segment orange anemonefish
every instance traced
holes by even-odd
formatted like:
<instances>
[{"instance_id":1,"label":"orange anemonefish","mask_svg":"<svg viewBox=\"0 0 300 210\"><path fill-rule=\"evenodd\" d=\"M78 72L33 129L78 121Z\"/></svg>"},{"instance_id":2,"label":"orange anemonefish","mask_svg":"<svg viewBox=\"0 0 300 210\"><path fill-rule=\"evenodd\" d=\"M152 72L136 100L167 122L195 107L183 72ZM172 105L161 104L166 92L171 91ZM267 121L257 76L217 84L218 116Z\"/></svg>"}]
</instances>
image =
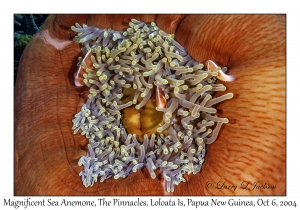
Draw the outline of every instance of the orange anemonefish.
<instances>
[{"instance_id":1,"label":"orange anemonefish","mask_svg":"<svg viewBox=\"0 0 300 210\"><path fill-rule=\"evenodd\" d=\"M157 86L156 89L156 103L158 107L165 108L166 106L166 100L164 92L161 88Z\"/></svg>"},{"instance_id":2,"label":"orange anemonefish","mask_svg":"<svg viewBox=\"0 0 300 210\"><path fill-rule=\"evenodd\" d=\"M92 69L93 68L93 64L90 58L90 57L92 54L91 50L89 50L85 55L81 62L81 64L79 65L77 70L74 75L74 82L77 87L81 87L86 85L85 84L83 80L84 78L83 79L83 75L85 72L83 65L82 67L82 62L85 62L87 66L87 67Z\"/></svg>"},{"instance_id":3,"label":"orange anemonefish","mask_svg":"<svg viewBox=\"0 0 300 210\"><path fill-rule=\"evenodd\" d=\"M217 78L223 81L227 81L230 82L235 80L235 77L231 75L227 75L221 70L220 69L220 68L216 63L211 60L207 60L205 63L207 67L208 70L211 71L216 71L217 69L218 76L217 74ZM219 71L218 69L219 67Z\"/></svg>"}]
</instances>

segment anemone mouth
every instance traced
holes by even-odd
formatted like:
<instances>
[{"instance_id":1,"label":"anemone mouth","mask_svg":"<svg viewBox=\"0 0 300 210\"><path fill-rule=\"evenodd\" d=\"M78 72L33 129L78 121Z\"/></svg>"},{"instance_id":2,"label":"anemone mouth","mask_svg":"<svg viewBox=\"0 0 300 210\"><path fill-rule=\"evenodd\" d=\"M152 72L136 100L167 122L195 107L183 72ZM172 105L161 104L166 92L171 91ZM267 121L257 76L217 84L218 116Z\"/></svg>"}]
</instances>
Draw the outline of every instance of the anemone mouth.
<instances>
[{"instance_id":1,"label":"anemone mouth","mask_svg":"<svg viewBox=\"0 0 300 210\"><path fill-rule=\"evenodd\" d=\"M81 130L81 134L86 136L89 140L87 155L80 158L78 164L84 168L80 173L83 183L87 187L92 186L98 179L102 182L109 178L123 178L143 167L147 168L152 178L156 178L155 170L159 169L164 177L166 191L173 192L174 186L185 181L184 174L195 174L199 172L205 157L205 144L211 144L216 140L222 124L228 123L228 119L218 117L214 105L222 101L233 98L232 92L213 99L214 92L223 91L227 88L221 84L216 84L217 78L232 82L233 78L224 73L227 69L216 66L213 61L207 61L205 65L196 61L190 56L183 46L174 40L174 36L166 33L158 28L154 22L147 24L138 20L132 19L127 30L122 33L111 29L104 30L91 26L76 24L70 28L79 34L73 39L82 44L84 56L78 63L79 67L75 75L75 85L89 87L89 95L80 112L76 114L73 123L74 134Z\"/></svg>"}]
</instances>

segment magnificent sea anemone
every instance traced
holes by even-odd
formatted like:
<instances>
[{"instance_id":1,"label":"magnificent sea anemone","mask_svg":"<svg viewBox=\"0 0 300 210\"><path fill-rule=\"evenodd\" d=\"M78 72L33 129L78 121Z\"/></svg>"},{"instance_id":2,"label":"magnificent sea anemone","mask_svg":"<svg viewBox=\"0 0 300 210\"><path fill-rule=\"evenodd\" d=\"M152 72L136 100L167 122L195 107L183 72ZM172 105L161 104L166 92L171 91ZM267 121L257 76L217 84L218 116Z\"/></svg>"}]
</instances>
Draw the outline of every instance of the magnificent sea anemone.
<instances>
[{"instance_id":1,"label":"magnificent sea anemone","mask_svg":"<svg viewBox=\"0 0 300 210\"><path fill-rule=\"evenodd\" d=\"M159 29L154 22L148 24L132 18L126 31L120 32L111 29L103 30L93 26L81 25L77 23L71 29L79 34L73 39L83 45L84 59L80 58L79 67L75 75L75 85L80 86L86 85L89 89L87 100L73 121L74 135L81 129L81 134L89 139L87 155L79 159L79 165L85 167L80 173L83 183L86 187L93 186L98 179L102 182L108 178L123 178L143 167L147 168L152 178L156 178L155 169L161 169L165 182L166 192L174 192L174 186L185 180L184 175L199 172L204 161L205 151L205 144L211 144L216 140L222 124L229 122L227 118L221 118L216 115L217 110L211 106L234 96L230 93L211 99L214 92L227 90L223 84L216 84L217 78L232 81L234 78L225 74L226 68L221 69L211 60L206 61L206 66L194 60L183 47L172 36Z\"/></svg>"},{"instance_id":2,"label":"magnificent sea anemone","mask_svg":"<svg viewBox=\"0 0 300 210\"><path fill-rule=\"evenodd\" d=\"M162 195L166 194L181 195L231 195L256 194L281 195L285 194L285 82L285 16L274 15L118 15L58 15L50 16L26 48L20 63L15 93L15 195ZM215 98L234 93L235 97L221 104L216 108L218 118L229 118L225 128L220 128L218 140L206 147L207 153L200 172L195 175L184 175L186 181L177 186L173 192L171 183L167 184L167 191L161 180L168 180L168 175L155 170L149 173L147 165L126 178L116 179L107 179L103 182L96 182L93 187L84 188L78 175L83 169L77 162L87 153L92 154L91 145L84 136L78 134L74 135L72 128L77 121L73 120L74 116L88 100L85 96L86 88L76 86L74 79L77 63L77 58L81 53L81 45L73 41L77 33L69 29L76 23L119 31L125 30L132 18L148 23L155 21L158 27L169 34L175 34L176 41L187 50L196 61L203 62L210 59L230 68L230 74L237 78L233 83L226 83L227 89L221 95L217 93ZM275 187L266 188L260 187L250 190L240 189L246 183L252 186L266 185ZM158 111L170 108L175 100L165 105L163 100L158 103ZM143 135L137 136L137 140L144 141L141 145L149 145L151 137L145 141ZM172 129L166 134L163 128L156 128L166 137ZM163 121L168 123L169 116L162 114ZM238 185L236 191L228 186ZM137 89L139 85L138 78L135 78ZM147 81L139 81L146 86ZM156 87L157 94L162 92ZM141 157L145 151L140 150ZM199 168L188 168L195 171ZM128 96L133 95L129 90ZM138 100L136 106L142 102ZM125 99L122 104L128 103Z\"/></svg>"}]
</instances>

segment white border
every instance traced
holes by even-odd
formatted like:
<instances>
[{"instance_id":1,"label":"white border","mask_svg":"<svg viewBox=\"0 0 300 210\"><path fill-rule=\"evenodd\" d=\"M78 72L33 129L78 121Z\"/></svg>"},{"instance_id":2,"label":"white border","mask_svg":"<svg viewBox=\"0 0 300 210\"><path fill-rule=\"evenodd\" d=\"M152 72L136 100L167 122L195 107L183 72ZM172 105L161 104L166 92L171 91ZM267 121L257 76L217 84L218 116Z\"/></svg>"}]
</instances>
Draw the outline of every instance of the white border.
<instances>
[{"instance_id":1,"label":"white border","mask_svg":"<svg viewBox=\"0 0 300 210\"><path fill-rule=\"evenodd\" d=\"M0 17L1 28L2 48L1 46L2 73L0 85L3 95L1 102L1 109L5 118L1 118L2 150L0 161L1 172L0 191L0 203L1 209L8 209L13 207L6 207L2 208L4 198L18 200L22 200L28 197L13 197L13 179L14 175L13 170L13 138L14 134L13 127L13 67L13 13L36 13L40 14L57 13L142 13L249 13L278 13L287 14L287 70L287 114L287 197L262 197L264 199L277 199L278 203L281 200L296 200L300 206L299 196L296 196L300 189L298 177L300 177L299 156L299 139L297 131L299 130L299 101L298 97L300 88L295 85L299 83L299 53L300 45L299 22L300 18L296 3L285 1L274 1L270 0L264 1L259 0L245 1L226 1L222 0L214 1L164 1L160 0L144 1L139 0L123 1L119 0L107 1L38 1L29 0L23 1L6 2L6 5L2 4L1 19ZM210 200L215 198L228 201L231 197L194 197L194 199L211 201ZM248 197L234 197L234 199L251 200L255 203L260 197ZM52 197L51 199L60 201L64 198L71 200L78 200L78 197ZM82 200L97 200L99 197L83 197ZM47 197L33 197L32 200L48 199ZM128 197L124 200L136 200L138 197ZM191 197L172 197L175 200L179 198L186 199ZM70 207L59 207L58 209L67 209ZM150 199L154 197L141 197L144 199ZM124 207L124 209L131 209L135 207ZM171 209L171 207L165 207L165 209ZM115 209L113 207L104 209ZM273 207L266 207L265 208L270 209ZM111 196L106 198L113 199ZM166 200L171 197L166 197Z\"/></svg>"}]
</instances>

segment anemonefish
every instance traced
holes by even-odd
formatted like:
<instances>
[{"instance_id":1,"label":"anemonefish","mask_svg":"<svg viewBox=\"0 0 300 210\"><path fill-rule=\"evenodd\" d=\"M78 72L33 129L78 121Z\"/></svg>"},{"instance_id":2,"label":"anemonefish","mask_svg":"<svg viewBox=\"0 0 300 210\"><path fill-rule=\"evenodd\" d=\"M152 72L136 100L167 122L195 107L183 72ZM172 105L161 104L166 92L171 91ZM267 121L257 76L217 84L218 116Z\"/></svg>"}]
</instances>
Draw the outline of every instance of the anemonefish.
<instances>
[{"instance_id":1,"label":"anemonefish","mask_svg":"<svg viewBox=\"0 0 300 210\"><path fill-rule=\"evenodd\" d=\"M157 86L156 89L156 102L157 106L161 108L165 108L166 106L166 100L164 92L161 88Z\"/></svg>"},{"instance_id":2,"label":"anemonefish","mask_svg":"<svg viewBox=\"0 0 300 210\"><path fill-rule=\"evenodd\" d=\"M235 80L235 77L231 75L226 75L220 68L217 64L211 60L207 60L205 63L207 67L208 70L211 71L216 71L216 69L218 74L217 77L217 78L223 81L227 81L230 82ZM217 70L217 69L219 68L219 70Z\"/></svg>"}]
</instances>

